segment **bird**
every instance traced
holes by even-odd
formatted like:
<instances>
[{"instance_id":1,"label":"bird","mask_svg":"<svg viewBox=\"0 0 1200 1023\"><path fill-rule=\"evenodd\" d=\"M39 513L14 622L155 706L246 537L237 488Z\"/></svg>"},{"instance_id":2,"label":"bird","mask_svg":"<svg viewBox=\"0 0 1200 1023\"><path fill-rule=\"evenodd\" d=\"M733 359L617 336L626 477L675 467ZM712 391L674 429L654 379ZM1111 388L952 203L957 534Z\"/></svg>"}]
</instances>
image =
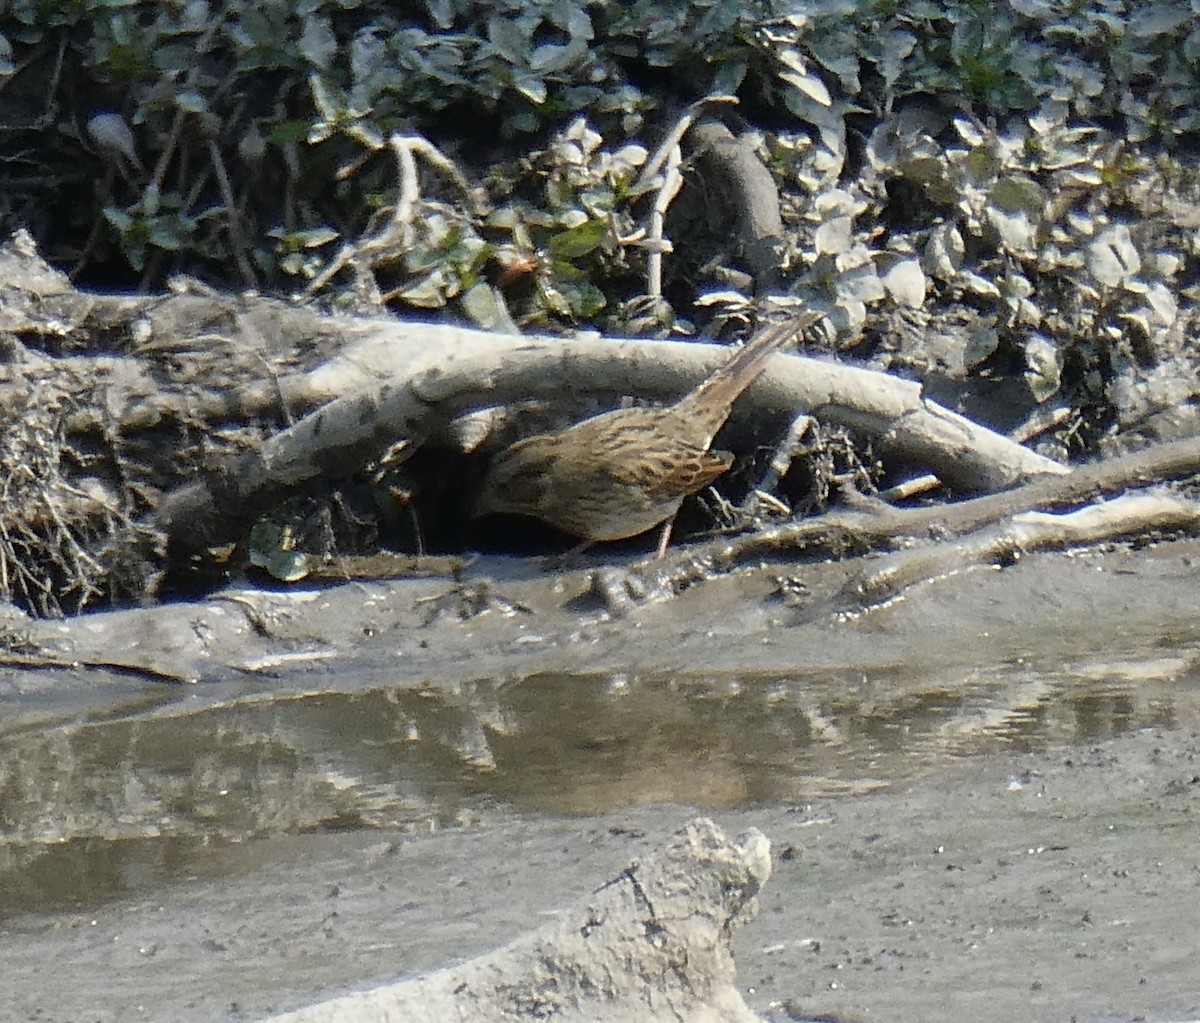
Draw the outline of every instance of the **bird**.
<instances>
[{"instance_id":1,"label":"bird","mask_svg":"<svg viewBox=\"0 0 1200 1023\"><path fill-rule=\"evenodd\" d=\"M672 406L617 409L590 417L562 430L529 436L504 449L489 467L472 510L472 519L499 512L536 518L585 542L583 546L633 537L667 522L658 553L664 555L671 521L685 499L703 489L731 467L733 455L709 449L713 439L729 417L735 400L764 371L768 358L789 339L823 317L808 311L779 324L765 327L732 354L724 364Z\"/></svg>"}]
</instances>

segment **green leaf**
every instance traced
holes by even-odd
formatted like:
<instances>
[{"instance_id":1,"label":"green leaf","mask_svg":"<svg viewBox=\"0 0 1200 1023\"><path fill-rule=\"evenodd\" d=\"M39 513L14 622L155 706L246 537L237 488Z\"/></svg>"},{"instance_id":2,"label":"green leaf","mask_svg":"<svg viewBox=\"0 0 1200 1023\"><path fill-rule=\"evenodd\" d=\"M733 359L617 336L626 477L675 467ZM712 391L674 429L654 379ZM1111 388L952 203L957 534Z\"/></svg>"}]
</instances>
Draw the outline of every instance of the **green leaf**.
<instances>
[{"instance_id":1,"label":"green leaf","mask_svg":"<svg viewBox=\"0 0 1200 1023\"><path fill-rule=\"evenodd\" d=\"M577 316L583 319L590 319L601 311L606 306L606 297L600 289L588 283L580 285L573 285L563 289L563 293L567 298L572 312Z\"/></svg>"},{"instance_id":2,"label":"green leaf","mask_svg":"<svg viewBox=\"0 0 1200 1023\"><path fill-rule=\"evenodd\" d=\"M302 142L306 140L312 125L311 121L292 120L280 122L273 127L268 138L269 143L277 145Z\"/></svg>"},{"instance_id":3,"label":"green leaf","mask_svg":"<svg viewBox=\"0 0 1200 1023\"><path fill-rule=\"evenodd\" d=\"M285 582L299 581L310 573L309 555L294 549L294 538L290 529L261 519L251 529L248 546L249 564L263 569L276 579Z\"/></svg>"},{"instance_id":4,"label":"green leaf","mask_svg":"<svg viewBox=\"0 0 1200 1023\"><path fill-rule=\"evenodd\" d=\"M141 199L141 209L144 215L148 217L153 217L159 212L161 195L158 186L151 182L147 187Z\"/></svg>"},{"instance_id":5,"label":"green leaf","mask_svg":"<svg viewBox=\"0 0 1200 1023\"><path fill-rule=\"evenodd\" d=\"M464 311L470 320L483 329L491 331L515 334L519 333L499 292L485 282L479 282L464 293L460 300Z\"/></svg>"},{"instance_id":6,"label":"green leaf","mask_svg":"<svg viewBox=\"0 0 1200 1023\"><path fill-rule=\"evenodd\" d=\"M103 211L105 219L122 235L128 234L134 225L134 219L129 213L116 207L108 206Z\"/></svg>"},{"instance_id":7,"label":"green leaf","mask_svg":"<svg viewBox=\"0 0 1200 1023\"><path fill-rule=\"evenodd\" d=\"M190 234L190 225L184 221L176 218L157 218L150 226L148 237L149 242L157 247L170 251L177 251L183 248L185 235Z\"/></svg>"},{"instance_id":8,"label":"green leaf","mask_svg":"<svg viewBox=\"0 0 1200 1023\"><path fill-rule=\"evenodd\" d=\"M302 248L314 248L322 246L340 237L338 232L328 227L319 227L295 232L289 236L288 241L293 242Z\"/></svg>"},{"instance_id":9,"label":"green leaf","mask_svg":"<svg viewBox=\"0 0 1200 1023\"><path fill-rule=\"evenodd\" d=\"M399 293L399 297L409 304L422 308L443 308L446 304L446 296L447 286L446 275L441 270L435 270L410 285Z\"/></svg>"},{"instance_id":10,"label":"green leaf","mask_svg":"<svg viewBox=\"0 0 1200 1023\"><path fill-rule=\"evenodd\" d=\"M567 261L558 260L552 262L550 267L551 275L556 282L577 282L585 279L587 275L578 267Z\"/></svg>"},{"instance_id":11,"label":"green leaf","mask_svg":"<svg viewBox=\"0 0 1200 1023\"><path fill-rule=\"evenodd\" d=\"M606 238L608 231L608 224L603 220L591 219L575 227L555 234L549 239L548 246L551 257L556 260L571 260L587 254L597 248Z\"/></svg>"}]
</instances>

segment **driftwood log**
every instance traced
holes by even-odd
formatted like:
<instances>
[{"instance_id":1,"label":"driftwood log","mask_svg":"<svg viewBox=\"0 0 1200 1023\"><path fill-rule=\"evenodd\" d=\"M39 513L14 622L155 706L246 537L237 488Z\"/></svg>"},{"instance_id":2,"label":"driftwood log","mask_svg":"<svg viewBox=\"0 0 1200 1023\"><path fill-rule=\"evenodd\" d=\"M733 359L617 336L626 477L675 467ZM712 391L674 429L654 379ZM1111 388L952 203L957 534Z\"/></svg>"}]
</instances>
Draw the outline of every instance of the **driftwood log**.
<instances>
[{"instance_id":1,"label":"driftwood log","mask_svg":"<svg viewBox=\"0 0 1200 1023\"><path fill-rule=\"evenodd\" d=\"M98 599L137 600L155 594L164 574L245 544L250 524L299 496L326 493L380 462L399 465L426 446L482 459L503 433L506 408L536 402L551 406L559 423L617 404L624 396L669 401L687 390L726 357L722 346L582 337L569 340L499 335L452 326L335 316L259 296L214 296L188 291L153 297L83 294L39 259L28 238L20 234L0 249L0 596L43 615L78 609ZM984 494L1030 485L1043 502L1067 493L1084 502L1105 488L1081 486L1067 468L924 398L918 383L826 360L777 355L763 378L747 392L737 411L788 419L803 413L872 440L876 454L932 472L961 494ZM853 528L864 538L913 534L907 517L956 518L953 511L895 511L791 524L774 537L803 535L809 548L821 533ZM1171 457L1138 456L1119 473L1123 485L1196 473L1194 454ZM996 499L1013 512L1030 510L1037 502ZM461 486L458 505L430 517L463 516Z\"/></svg>"}]
</instances>

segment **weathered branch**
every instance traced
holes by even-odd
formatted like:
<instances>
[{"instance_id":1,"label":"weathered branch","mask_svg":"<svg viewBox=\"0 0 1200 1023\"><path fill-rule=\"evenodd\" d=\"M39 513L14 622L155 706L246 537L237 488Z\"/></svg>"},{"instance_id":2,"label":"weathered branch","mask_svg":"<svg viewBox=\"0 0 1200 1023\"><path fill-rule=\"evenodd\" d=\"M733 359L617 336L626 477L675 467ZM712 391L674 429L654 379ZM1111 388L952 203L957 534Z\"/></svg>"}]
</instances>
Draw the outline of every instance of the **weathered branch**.
<instances>
[{"instance_id":1,"label":"weathered branch","mask_svg":"<svg viewBox=\"0 0 1200 1023\"><path fill-rule=\"evenodd\" d=\"M1153 529L1197 529L1194 504L1160 495L1150 501L1119 505L1108 513L1091 509L1085 518L1045 520L1035 530L1028 519L1014 532L1015 517L1031 512L1080 505L1131 488L1186 478L1200 473L1200 438L1185 438L1104 461L1078 466L1062 477L1046 477L1012 490L947 504L902 510L877 502L850 509L844 509L712 543L708 549L693 549L670 570L655 569L653 591L669 595L710 574L769 557L892 548L901 540L967 538L961 545L949 546L941 553L935 548L894 555L906 585L998 557L1027 542L1030 549L1108 539ZM900 587L886 580L889 563L873 566L852 588L870 604L894 595ZM1094 535L1077 531L1085 528L1102 530Z\"/></svg>"},{"instance_id":2,"label":"weathered branch","mask_svg":"<svg viewBox=\"0 0 1200 1023\"><path fill-rule=\"evenodd\" d=\"M728 356L723 346L646 341L524 339L443 326L347 321L343 329L362 338L337 358L307 375L306 393L343 393L247 455L218 476L190 483L165 498L158 521L173 534L207 524L210 537L226 517L244 515L245 509L270 503L294 486L356 471L401 438L418 445L432 433L444 431L451 416L473 408L535 398L562 400L564 394L614 400L628 394L667 400L680 396ZM793 413L800 408L883 439L886 446L904 458L933 468L943 479L967 490L993 490L1040 474L1066 472L1063 467L922 398L919 386L873 371L811 359L776 357L766 376L744 396L750 407ZM298 393L295 379L280 382L286 393Z\"/></svg>"},{"instance_id":3,"label":"weathered branch","mask_svg":"<svg viewBox=\"0 0 1200 1023\"><path fill-rule=\"evenodd\" d=\"M879 605L900 596L909 587L974 567L999 565L1035 551L1091 544L1155 532L1184 530L1195 531L1200 524L1200 503L1168 493L1131 493L1063 515L1032 511L1019 513L1003 524L971 534L956 542L935 544L912 550L898 551L869 566L851 588L856 599L867 605Z\"/></svg>"}]
</instances>

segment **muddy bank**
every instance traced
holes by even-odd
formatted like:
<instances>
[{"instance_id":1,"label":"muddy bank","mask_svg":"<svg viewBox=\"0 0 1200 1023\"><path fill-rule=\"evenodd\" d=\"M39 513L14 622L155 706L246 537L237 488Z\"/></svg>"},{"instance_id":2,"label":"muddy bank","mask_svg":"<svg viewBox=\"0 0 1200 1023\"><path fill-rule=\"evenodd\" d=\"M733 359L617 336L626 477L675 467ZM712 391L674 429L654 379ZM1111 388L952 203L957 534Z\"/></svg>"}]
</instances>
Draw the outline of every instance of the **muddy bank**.
<instances>
[{"instance_id":1,"label":"muddy bank","mask_svg":"<svg viewBox=\"0 0 1200 1023\"><path fill-rule=\"evenodd\" d=\"M318 587L234 587L202 601L94 614L65 622L31 620L9 611L0 628L20 641L16 657L0 662L0 702L6 728L74 717L136 707L226 703L247 697L284 696L324 689L353 691L395 684L441 692L472 680L518 680L541 672L575 675L597 672L846 674L895 669L926 679L943 674L952 686L977 666L1027 664L1035 668L1159 649L1188 657L1200 635L1200 593L1194 584L1200 541L1186 539L1133 546L1125 544L1027 555L1005 568L977 567L913 587L903 598L867 611L844 591L871 558L811 564L765 559L749 568L707 580L666 601L653 593L630 601L619 619L593 591L592 579L622 570L612 559L561 570L554 559L481 557L466 565L384 580ZM38 656L22 662L19 649L34 650Z\"/></svg>"},{"instance_id":2,"label":"muddy bank","mask_svg":"<svg viewBox=\"0 0 1200 1023\"><path fill-rule=\"evenodd\" d=\"M1050 1020L1196 1017L1194 908L1200 895L1196 829L1200 812L1200 600L1194 584L1195 544L1032 556L1003 571L963 573L864 616L836 612L840 566L819 566L799 603L779 597L771 566L694 587L673 603L636 605L622 622L581 601L568 576L481 562L459 582L433 578L285 593L240 591L206 603L38 625L69 667L0 672L0 955L6 985L0 1020L252 1020L481 955L556 918L703 811L731 836L756 827L773 842L774 873L760 895L762 913L735 938L736 990L765 1018ZM157 683L98 662L116 648L205 680L194 684ZM483 614L460 614L466 589L496 599Z\"/></svg>"}]
</instances>

